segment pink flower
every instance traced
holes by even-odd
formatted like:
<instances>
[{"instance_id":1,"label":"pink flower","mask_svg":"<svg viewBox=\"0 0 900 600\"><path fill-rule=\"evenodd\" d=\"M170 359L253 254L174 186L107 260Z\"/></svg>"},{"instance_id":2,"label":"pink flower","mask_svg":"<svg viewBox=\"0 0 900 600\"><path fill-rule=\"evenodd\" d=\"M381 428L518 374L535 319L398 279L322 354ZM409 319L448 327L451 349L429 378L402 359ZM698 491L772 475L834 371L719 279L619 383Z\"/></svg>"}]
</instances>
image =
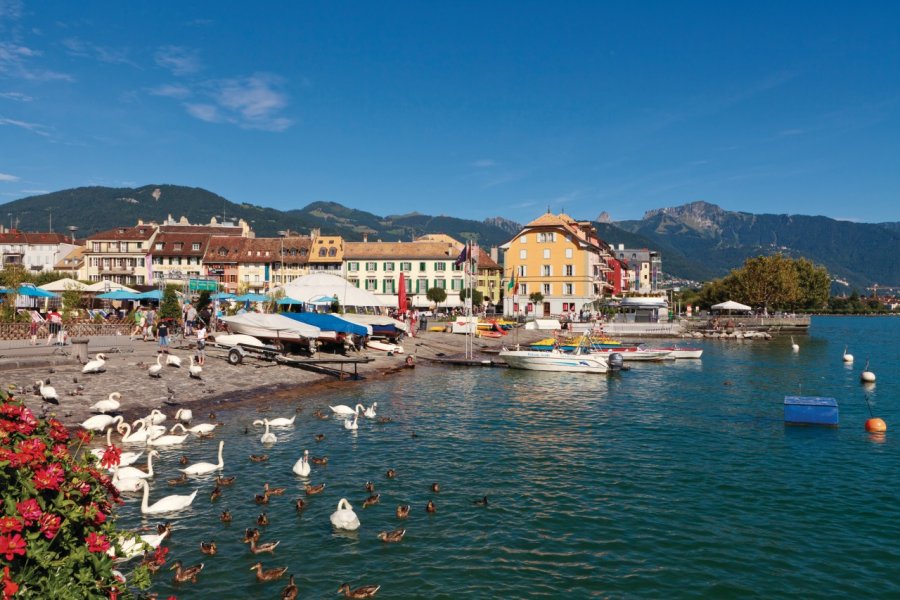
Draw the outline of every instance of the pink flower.
<instances>
[{"instance_id":1,"label":"pink flower","mask_svg":"<svg viewBox=\"0 0 900 600\"><path fill-rule=\"evenodd\" d=\"M17 518L12 516L0 517L0 533L6 534L8 533L21 531L24 523Z\"/></svg>"},{"instance_id":2,"label":"pink flower","mask_svg":"<svg viewBox=\"0 0 900 600\"><path fill-rule=\"evenodd\" d=\"M110 548L110 544L105 535L92 532L87 536L86 541L90 552L105 552Z\"/></svg>"},{"instance_id":3,"label":"pink flower","mask_svg":"<svg viewBox=\"0 0 900 600\"><path fill-rule=\"evenodd\" d=\"M17 510L24 520L26 525L31 525L32 522L36 522L42 514L42 511L36 499L30 498L16 504Z\"/></svg>"},{"instance_id":4,"label":"pink flower","mask_svg":"<svg viewBox=\"0 0 900 600\"><path fill-rule=\"evenodd\" d=\"M25 555L27 544L20 534L16 533L11 536L0 536L0 555L4 556L7 561L12 561L16 555Z\"/></svg>"},{"instance_id":5,"label":"pink flower","mask_svg":"<svg viewBox=\"0 0 900 600\"><path fill-rule=\"evenodd\" d=\"M61 516L48 513L44 513L39 520L41 531L47 539L53 539L56 535L61 525Z\"/></svg>"},{"instance_id":6,"label":"pink flower","mask_svg":"<svg viewBox=\"0 0 900 600\"><path fill-rule=\"evenodd\" d=\"M64 479L64 472L62 467L56 463L51 463L48 467L38 470L34 475L33 480L37 489L42 490L40 489L58 490L60 485Z\"/></svg>"}]
</instances>

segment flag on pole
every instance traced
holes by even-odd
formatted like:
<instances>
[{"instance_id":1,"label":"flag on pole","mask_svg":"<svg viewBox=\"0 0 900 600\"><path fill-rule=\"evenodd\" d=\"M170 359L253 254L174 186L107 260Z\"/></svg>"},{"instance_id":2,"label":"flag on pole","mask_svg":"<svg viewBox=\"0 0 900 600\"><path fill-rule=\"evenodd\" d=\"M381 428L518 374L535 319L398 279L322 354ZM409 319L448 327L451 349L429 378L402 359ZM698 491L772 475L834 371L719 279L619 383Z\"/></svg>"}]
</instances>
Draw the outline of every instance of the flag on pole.
<instances>
[{"instance_id":1,"label":"flag on pole","mask_svg":"<svg viewBox=\"0 0 900 600\"><path fill-rule=\"evenodd\" d=\"M518 290L519 284L517 280L515 271L513 271L512 275L508 284L508 291L512 292L513 294L517 294Z\"/></svg>"}]
</instances>

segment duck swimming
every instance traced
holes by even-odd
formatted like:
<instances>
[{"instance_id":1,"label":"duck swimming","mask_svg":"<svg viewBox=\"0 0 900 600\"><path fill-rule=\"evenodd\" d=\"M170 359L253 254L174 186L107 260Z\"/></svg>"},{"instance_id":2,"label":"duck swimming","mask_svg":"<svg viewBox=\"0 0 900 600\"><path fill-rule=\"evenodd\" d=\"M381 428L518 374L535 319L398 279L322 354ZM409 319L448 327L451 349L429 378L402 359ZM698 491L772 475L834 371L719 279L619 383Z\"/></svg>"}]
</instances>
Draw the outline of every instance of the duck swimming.
<instances>
[{"instance_id":1,"label":"duck swimming","mask_svg":"<svg viewBox=\"0 0 900 600\"><path fill-rule=\"evenodd\" d=\"M343 593L345 598L358 599L373 598L380 588L380 585L367 585L351 590L350 585L345 583L338 588L338 593Z\"/></svg>"},{"instance_id":2,"label":"duck swimming","mask_svg":"<svg viewBox=\"0 0 900 600\"><path fill-rule=\"evenodd\" d=\"M380 499L380 495L381 494L377 493L370 496L365 500L364 500L362 504L363 508L366 508L370 506L374 505L378 503Z\"/></svg>"},{"instance_id":3,"label":"duck swimming","mask_svg":"<svg viewBox=\"0 0 900 600\"><path fill-rule=\"evenodd\" d=\"M227 510L222 512L220 516L220 521L224 523L231 523L233 518L231 513Z\"/></svg>"},{"instance_id":4,"label":"duck swimming","mask_svg":"<svg viewBox=\"0 0 900 600\"><path fill-rule=\"evenodd\" d=\"M282 590L281 595L281 600L296 600L298 593L298 588L294 582L294 575L290 575L289 582L287 586Z\"/></svg>"},{"instance_id":5,"label":"duck swimming","mask_svg":"<svg viewBox=\"0 0 900 600\"><path fill-rule=\"evenodd\" d=\"M379 532L377 536L379 540L388 543L395 543L400 542L406 533L406 529L397 529L399 530L387 531L383 531Z\"/></svg>"},{"instance_id":6,"label":"duck swimming","mask_svg":"<svg viewBox=\"0 0 900 600\"><path fill-rule=\"evenodd\" d=\"M218 476L215 481L217 485L222 486L227 486L232 485L235 481L235 476L228 477Z\"/></svg>"},{"instance_id":7,"label":"duck swimming","mask_svg":"<svg viewBox=\"0 0 900 600\"><path fill-rule=\"evenodd\" d=\"M325 457L312 457L310 461L314 464L323 466L328 464L328 458L327 456Z\"/></svg>"},{"instance_id":8,"label":"duck swimming","mask_svg":"<svg viewBox=\"0 0 900 600\"><path fill-rule=\"evenodd\" d=\"M473 504L474 504L478 506L488 506L488 498L489 497L485 496L481 499L479 499L473 500Z\"/></svg>"},{"instance_id":9,"label":"duck swimming","mask_svg":"<svg viewBox=\"0 0 900 600\"><path fill-rule=\"evenodd\" d=\"M253 462L263 462L267 461L270 457L266 454L260 455L255 455L251 454L249 458Z\"/></svg>"},{"instance_id":10,"label":"duck swimming","mask_svg":"<svg viewBox=\"0 0 900 600\"><path fill-rule=\"evenodd\" d=\"M436 482L432 484L431 488L432 492L437 493L441 492L440 491L440 485Z\"/></svg>"},{"instance_id":11,"label":"duck swimming","mask_svg":"<svg viewBox=\"0 0 900 600\"><path fill-rule=\"evenodd\" d=\"M396 510L396 517L400 519L404 519L408 517L410 512L410 505L399 505Z\"/></svg>"},{"instance_id":12,"label":"duck swimming","mask_svg":"<svg viewBox=\"0 0 900 600\"><path fill-rule=\"evenodd\" d=\"M264 553L268 553L273 554L275 549L280 543L280 541L263 543L264 544L258 544L257 539L255 538L250 540L250 549L252 553L257 554Z\"/></svg>"},{"instance_id":13,"label":"duck swimming","mask_svg":"<svg viewBox=\"0 0 900 600\"><path fill-rule=\"evenodd\" d=\"M387 470L386 475L387 478L391 479L395 478L396 474L396 471L392 468L391 468Z\"/></svg>"},{"instance_id":14,"label":"duck swimming","mask_svg":"<svg viewBox=\"0 0 900 600\"><path fill-rule=\"evenodd\" d=\"M176 570L174 578L175 583L184 583L189 581L192 583L197 583L198 576L204 567L203 563L189 567L183 568L181 560L176 560L173 564L170 570Z\"/></svg>"},{"instance_id":15,"label":"duck swimming","mask_svg":"<svg viewBox=\"0 0 900 600\"><path fill-rule=\"evenodd\" d=\"M208 543L201 541L200 544L200 549L201 553L208 555L215 555L217 552L217 546L214 541Z\"/></svg>"},{"instance_id":16,"label":"duck swimming","mask_svg":"<svg viewBox=\"0 0 900 600\"><path fill-rule=\"evenodd\" d=\"M210 500L213 501L217 500L222 495L222 491L220 487L216 486L213 490L210 495Z\"/></svg>"},{"instance_id":17,"label":"duck swimming","mask_svg":"<svg viewBox=\"0 0 900 600\"><path fill-rule=\"evenodd\" d=\"M281 578L287 571L289 567L280 567L263 570L261 563L258 562L249 569L256 571L256 577L257 581L262 582L273 581Z\"/></svg>"},{"instance_id":18,"label":"duck swimming","mask_svg":"<svg viewBox=\"0 0 900 600\"><path fill-rule=\"evenodd\" d=\"M298 497L295 501L295 507L297 512L301 512L303 511L305 507L305 503L303 499Z\"/></svg>"},{"instance_id":19,"label":"duck swimming","mask_svg":"<svg viewBox=\"0 0 900 600\"><path fill-rule=\"evenodd\" d=\"M433 501L429 500L426 505L426 512L431 513L436 513L436 507Z\"/></svg>"},{"instance_id":20,"label":"duck swimming","mask_svg":"<svg viewBox=\"0 0 900 600\"><path fill-rule=\"evenodd\" d=\"M307 495L315 495L323 492L327 484L323 483L318 485L314 485L306 484L305 491Z\"/></svg>"},{"instance_id":21,"label":"duck swimming","mask_svg":"<svg viewBox=\"0 0 900 600\"><path fill-rule=\"evenodd\" d=\"M264 492L270 495L283 495L286 489L285 487L272 488L271 489L267 481L264 485Z\"/></svg>"},{"instance_id":22,"label":"duck swimming","mask_svg":"<svg viewBox=\"0 0 900 600\"><path fill-rule=\"evenodd\" d=\"M257 525L261 526L265 526L269 525L269 519L267 515L267 513L263 512L257 518Z\"/></svg>"}]
</instances>

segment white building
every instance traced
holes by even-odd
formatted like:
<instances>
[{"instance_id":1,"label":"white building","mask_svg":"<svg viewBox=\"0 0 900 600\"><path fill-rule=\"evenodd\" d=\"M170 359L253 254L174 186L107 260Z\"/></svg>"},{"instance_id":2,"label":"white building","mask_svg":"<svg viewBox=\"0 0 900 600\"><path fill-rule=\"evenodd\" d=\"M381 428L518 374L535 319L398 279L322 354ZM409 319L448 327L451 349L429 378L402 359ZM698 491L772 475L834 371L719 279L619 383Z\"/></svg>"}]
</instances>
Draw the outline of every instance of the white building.
<instances>
[{"instance_id":1,"label":"white building","mask_svg":"<svg viewBox=\"0 0 900 600\"><path fill-rule=\"evenodd\" d=\"M52 271L58 262L78 247L70 238L62 234L52 233L32 233L13 230L0 233L0 262L3 268L12 265L20 265L31 271Z\"/></svg>"}]
</instances>

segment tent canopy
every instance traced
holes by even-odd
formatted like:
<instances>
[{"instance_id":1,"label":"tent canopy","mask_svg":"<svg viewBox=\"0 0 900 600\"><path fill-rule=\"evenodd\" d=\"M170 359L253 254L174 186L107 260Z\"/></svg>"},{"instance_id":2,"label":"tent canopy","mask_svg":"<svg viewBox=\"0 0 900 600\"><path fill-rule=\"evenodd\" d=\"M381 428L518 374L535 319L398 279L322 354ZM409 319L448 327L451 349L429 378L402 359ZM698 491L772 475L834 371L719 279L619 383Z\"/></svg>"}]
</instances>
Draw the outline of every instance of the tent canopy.
<instances>
[{"instance_id":1,"label":"tent canopy","mask_svg":"<svg viewBox=\"0 0 900 600\"><path fill-rule=\"evenodd\" d=\"M290 305L292 304L297 305L303 304L303 302L289 297L285 297L278 300L277 305Z\"/></svg>"},{"instance_id":2,"label":"tent canopy","mask_svg":"<svg viewBox=\"0 0 900 600\"><path fill-rule=\"evenodd\" d=\"M159 290L154 290L142 293L136 295L136 299L143 300L154 300L161 301L163 294L163 292Z\"/></svg>"},{"instance_id":3,"label":"tent canopy","mask_svg":"<svg viewBox=\"0 0 900 600\"><path fill-rule=\"evenodd\" d=\"M724 310L747 311L751 311L752 307L730 300L728 301L711 306L711 310Z\"/></svg>"},{"instance_id":4,"label":"tent canopy","mask_svg":"<svg viewBox=\"0 0 900 600\"><path fill-rule=\"evenodd\" d=\"M83 291L92 292L102 292L118 290L124 290L133 293L138 293L137 290L128 287L113 281L103 280L87 286Z\"/></svg>"},{"instance_id":5,"label":"tent canopy","mask_svg":"<svg viewBox=\"0 0 900 600\"><path fill-rule=\"evenodd\" d=\"M51 292L61 292L71 290L69 289L81 291L86 289L87 285L70 278L64 278L59 280L55 281L39 286L40 289Z\"/></svg>"},{"instance_id":6,"label":"tent canopy","mask_svg":"<svg viewBox=\"0 0 900 600\"><path fill-rule=\"evenodd\" d=\"M16 292L18 296L23 296L41 298L55 298L59 295L34 286L30 284L23 284L18 287ZM3 288L4 292L8 293L8 288Z\"/></svg>"},{"instance_id":7,"label":"tent canopy","mask_svg":"<svg viewBox=\"0 0 900 600\"><path fill-rule=\"evenodd\" d=\"M235 298L235 294L227 293L224 292L220 293L212 294L211 299L216 300L229 300Z\"/></svg>"},{"instance_id":8,"label":"tent canopy","mask_svg":"<svg viewBox=\"0 0 900 600\"><path fill-rule=\"evenodd\" d=\"M318 273L300 277L282 287L286 295L304 302L309 303L315 299L327 304L331 303L335 296L342 307L381 307L386 306L385 302L374 294L359 288L342 277L335 275L323 273Z\"/></svg>"}]
</instances>

